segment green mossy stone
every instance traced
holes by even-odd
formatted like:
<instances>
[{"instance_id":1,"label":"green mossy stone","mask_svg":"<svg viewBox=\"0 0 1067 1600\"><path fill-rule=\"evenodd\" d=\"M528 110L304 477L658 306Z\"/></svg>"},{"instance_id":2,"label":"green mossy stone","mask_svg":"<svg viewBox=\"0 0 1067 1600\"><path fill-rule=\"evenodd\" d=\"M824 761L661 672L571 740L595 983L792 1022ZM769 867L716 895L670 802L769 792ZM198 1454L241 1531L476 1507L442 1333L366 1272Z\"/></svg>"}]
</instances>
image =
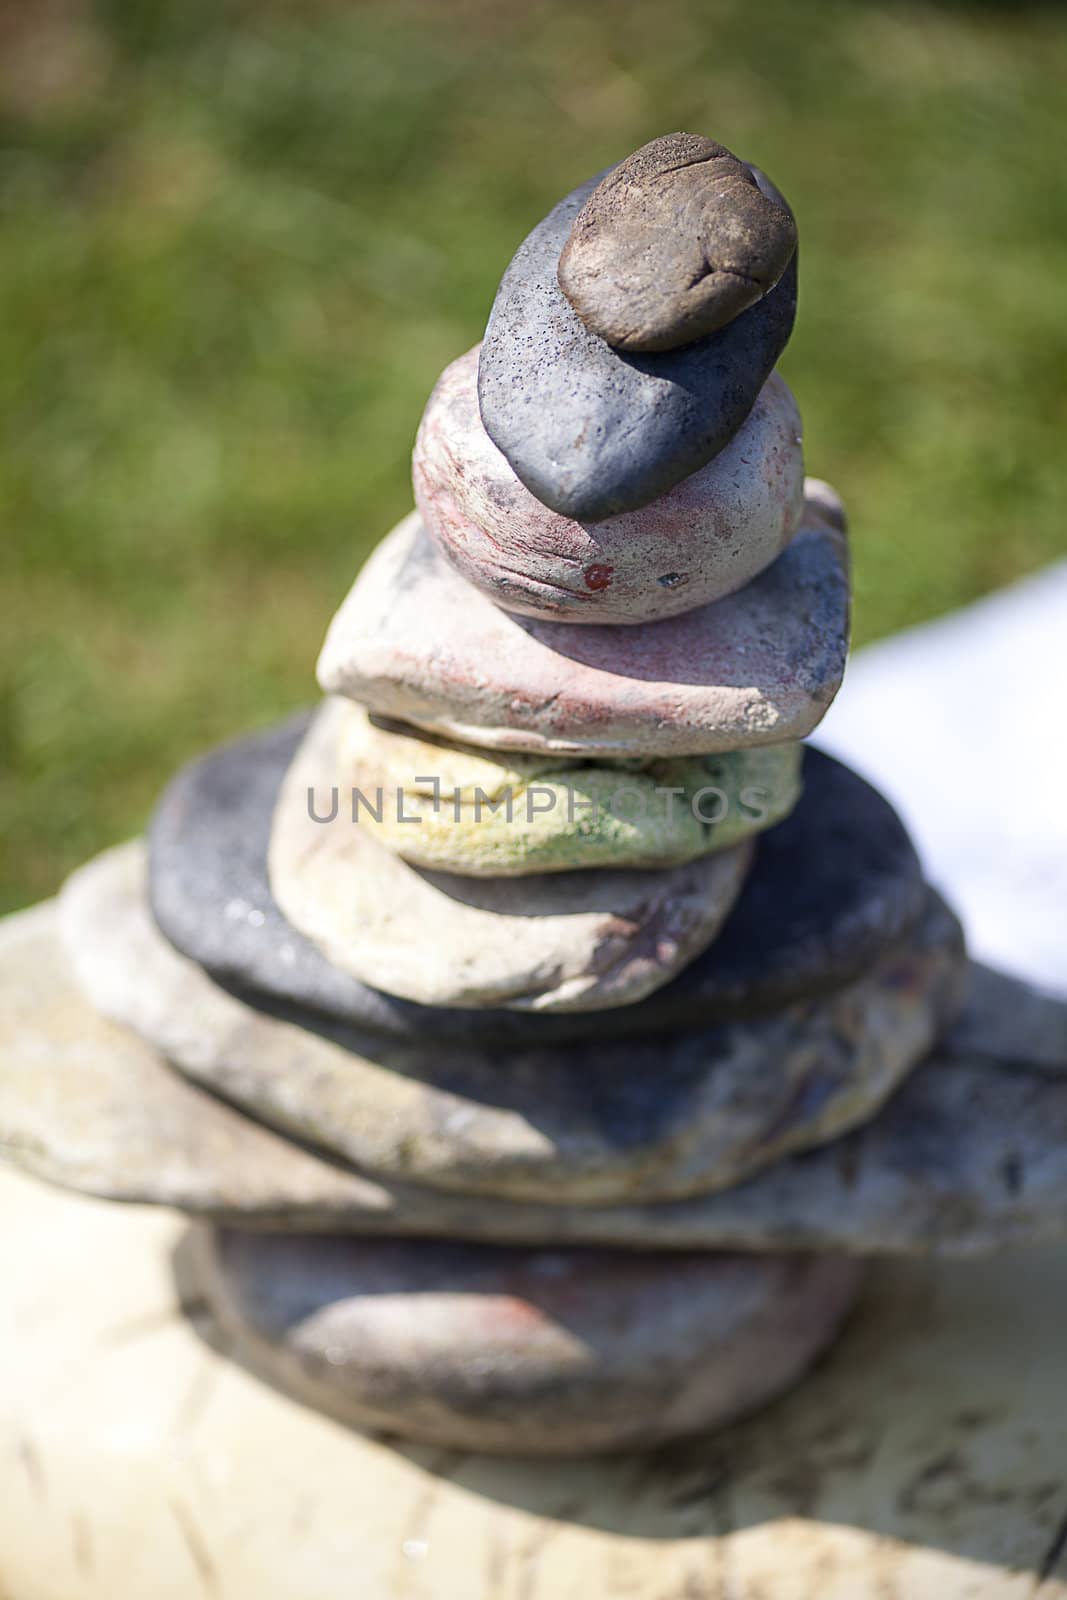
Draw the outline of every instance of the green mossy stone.
<instances>
[{"instance_id":1,"label":"green mossy stone","mask_svg":"<svg viewBox=\"0 0 1067 1600\"><path fill-rule=\"evenodd\" d=\"M360 706L344 707L339 735L340 802L385 846L414 865L477 877L496 877L610 867L657 868L681 864L733 845L785 819L801 793L802 746L796 741L721 754L646 761L591 762L554 755L488 751L372 717Z\"/></svg>"}]
</instances>

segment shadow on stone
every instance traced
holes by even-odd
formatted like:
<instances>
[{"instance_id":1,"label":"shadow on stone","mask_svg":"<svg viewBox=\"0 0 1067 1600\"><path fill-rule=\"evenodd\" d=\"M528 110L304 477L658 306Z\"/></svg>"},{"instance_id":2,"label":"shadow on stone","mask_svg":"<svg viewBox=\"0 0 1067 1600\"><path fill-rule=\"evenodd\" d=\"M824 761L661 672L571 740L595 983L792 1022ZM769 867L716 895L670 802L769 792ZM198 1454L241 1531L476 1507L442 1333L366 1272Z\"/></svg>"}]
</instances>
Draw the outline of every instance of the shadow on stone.
<instances>
[{"instance_id":1,"label":"shadow on stone","mask_svg":"<svg viewBox=\"0 0 1067 1600\"><path fill-rule=\"evenodd\" d=\"M904 1564L897 1593L909 1593L906 1565L930 1550L1012 1573L1012 1581L1062 1575L1063 1527L1061 1332L1067 1293L1067 1253L1061 1248L1018 1252L968 1264L925 1261L881 1263L872 1268L865 1293L836 1344L816 1362L799 1387L742 1422L655 1450L572 1460L521 1460L411 1444L379 1431L371 1435L424 1474L427 1503L448 1485L547 1522L575 1523L637 1540L731 1540L761 1528L776 1528L770 1552L794 1565L798 1593L813 1593L829 1542L869 1533L877 1541L862 1561L890 1578ZM201 1305L187 1239L177 1249L174 1267L192 1305ZM193 1324L202 1339L229 1356L230 1342L202 1313ZM993 1571L974 1575L975 1593L997 1593ZM241 1363L267 1383L270 1378L243 1354ZM1017 1382L1020 1363L1030 1372L1024 1388ZM1027 1548L1019 1548L1019 1528L1026 1530Z\"/></svg>"}]
</instances>

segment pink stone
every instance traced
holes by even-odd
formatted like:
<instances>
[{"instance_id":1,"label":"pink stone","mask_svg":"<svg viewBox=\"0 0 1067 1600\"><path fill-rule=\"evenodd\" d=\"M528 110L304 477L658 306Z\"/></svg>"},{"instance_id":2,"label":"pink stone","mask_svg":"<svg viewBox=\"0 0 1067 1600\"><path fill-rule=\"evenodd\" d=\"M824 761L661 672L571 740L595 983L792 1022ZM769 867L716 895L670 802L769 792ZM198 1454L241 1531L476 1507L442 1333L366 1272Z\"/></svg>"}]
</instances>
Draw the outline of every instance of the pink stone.
<instances>
[{"instance_id":1,"label":"pink stone","mask_svg":"<svg viewBox=\"0 0 1067 1600\"><path fill-rule=\"evenodd\" d=\"M415 514L402 521L371 557L331 626L319 663L319 680L327 692L351 696L373 710L488 748L650 758L718 752L803 738L818 724L840 685L847 653L849 610L847 539L819 507L808 501L797 535L773 564L736 594L669 620L623 628L529 620L501 610L445 562Z\"/></svg>"},{"instance_id":2,"label":"pink stone","mask_svg":"<svg viewBox=\"0 0 1067 1600\"><path fill-rule=\"evenodd\" d=\"M803 507L803 463L800 416L789 388L776 373L764 386L749 417L725 449L708 464L644 507L600 522L579 522L550 510L524 486L483 428L477 398L478 348L455 361L442 375L426 408L415 445L413 475L416 502L426 529L455 568L499 605L523 614L579 623L634 624L678 615L738 590L774 561L796 529Z\"/></svg>"}]
</instances>

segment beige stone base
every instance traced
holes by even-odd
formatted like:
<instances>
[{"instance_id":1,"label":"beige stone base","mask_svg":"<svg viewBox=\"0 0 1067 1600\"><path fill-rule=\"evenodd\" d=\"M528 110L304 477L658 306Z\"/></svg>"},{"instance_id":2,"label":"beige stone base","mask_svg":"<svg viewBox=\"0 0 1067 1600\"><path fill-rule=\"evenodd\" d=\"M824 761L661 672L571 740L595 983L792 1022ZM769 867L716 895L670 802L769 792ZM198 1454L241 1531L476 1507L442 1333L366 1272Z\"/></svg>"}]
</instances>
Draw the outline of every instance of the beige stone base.
<instances>
[{"instance_id":1,"label":"beige stone base","mask_svg":"<svg viewBox=\"0 0 1067 1600\"><path fill-rule=\"evenodd\" d=\"M879 1264L860 1310L829 1357L806 1383L753 1421L653 1457L533 1464L405 1447L355 1434L273 1392L211 1347L214 1333L194 1299L181 1312L170 1263L185 1226L175 1214L72 1198L5 1171L0 1176L0 1595L7 1600L620 1600L1060 1600L1067 1595L1067 1250L1020 1253L975 1264Z\"/></svg>"}]
</instances>

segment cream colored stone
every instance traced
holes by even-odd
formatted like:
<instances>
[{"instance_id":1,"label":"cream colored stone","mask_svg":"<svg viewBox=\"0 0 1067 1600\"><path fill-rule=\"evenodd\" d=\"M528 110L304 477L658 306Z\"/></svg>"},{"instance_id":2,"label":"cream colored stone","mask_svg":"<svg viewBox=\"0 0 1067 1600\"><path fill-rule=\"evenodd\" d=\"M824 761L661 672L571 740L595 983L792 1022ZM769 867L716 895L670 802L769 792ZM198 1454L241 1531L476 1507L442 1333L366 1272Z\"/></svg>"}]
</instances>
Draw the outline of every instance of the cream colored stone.
<instances>
[{"instance_id":1,"label":"cream colored stone","mask_svg":"<svg viewBox=\"0 0 1067 1600\"><path fill-rule=\"evenodd\" d=\"M680 864L735 844L783 820L799 799L803 746L796 742L702 757L678 758L651 763L587 763L548 755L498 753L463 744L400 724L383 724L353 702L340 703L338 769L341 797L350 805L354 788L360 825L379 842L415 865L480 878L597 868L659 868Z\"/></svg>"},{"instance_id":2,"label":"cream colored stone","mask_svg":"<svg viewBox=\"0 0 1067 1600\"><path fill-rule=\"evenodd\" d=\"M712 942L737 898L751 859L748 843L663 871L602 870L537 875L518 879L479 879L420 871L374 841L362 822L353 822L350 794L342 801L338 779L337 728L345 703L329 701L315 720L283 782L276 807L268 863L273 896L290 923L318 946L336 966L376 988L426 1004L462 1007L494 1006L533 1011L593 1010L630 1003L660 988Z\"/></svg>"},{"instance_id":3,"label":"cream colored stone","mask_svg":"<svg viewBox=\"0 0 1067 1600\"><path fill-rule=\"evenodd\" d=\"M172 1213L73 1199L0 1169L0 1485L0 1576L11 1600L405 1600L638 1600L722 1594L764 1600L1065 1600L1067 1569L1060 1532L1067 1501L1062 1472L1067 1403L1062 1377L1063 1324L1067 1314L1067 1254L1062 1247L975 1263L881 1264L843 1338L808 1380L756 1419L649 1457L531 1463L391 1444L356 1433L278 1394L225 1357L214 1321L182 1272L182 1221Z\"/></svg>"}]
</instances>

